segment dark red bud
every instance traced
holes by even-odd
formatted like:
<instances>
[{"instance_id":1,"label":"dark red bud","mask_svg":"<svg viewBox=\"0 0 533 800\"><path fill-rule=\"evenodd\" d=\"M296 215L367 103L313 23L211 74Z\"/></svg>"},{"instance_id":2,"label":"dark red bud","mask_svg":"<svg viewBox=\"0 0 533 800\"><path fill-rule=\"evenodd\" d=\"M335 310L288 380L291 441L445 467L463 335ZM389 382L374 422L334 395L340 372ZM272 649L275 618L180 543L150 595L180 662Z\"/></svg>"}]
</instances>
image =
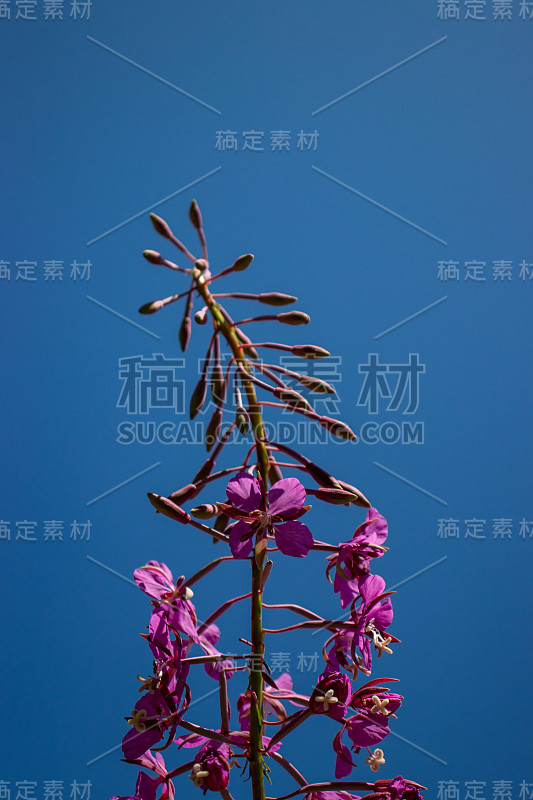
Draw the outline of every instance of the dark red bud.
<instances>
[{"instance_id":1,"label":"dark red bud","mask_svg":"<svg viewBox=\"0 0 533 800\"><path fill-rule=\"evenodd\" d=\"M162 308L164 304L161 300L150 302L141 306L138 310L139 313L144 314L150 314L154 313Z\"/></svg>"},{"instance_id":2,"label":"dark red bud","mask_svg":"<svg viewBox=\"0 0 533 800\"><path fill-rule=\"evenodd\" d=\"M183 352L186 351L188 345L191 337L191 320L188 312L187 311L182 319L179 331L179 336L178 336L181 349Z\"/></svg>"},{"instance_id":3,"label":"dark red bud","mask_svg":"<svg viewBox=\"0 0 533 800\"><path fill-rule=\"evenodd\" d=\"M233 264L230 269L234 271L242 271L246 269L252 262L255 257L251 254L246 254L238 257Z\"/></svg>"},{"instance_id":4,"label":"dark red bud","mask_svg":"<svg viewBox=\"0 0 533 800\"><path fill-rule=\"evenodd\" d=\"M206 520L218 515L219 514L219 510L217 506L213 504L202 504L190 510L191 515L199 519Z\"/></svg>"},{"instance_id":5,"label":"dark red bud","mask_svg":"<svg viewBox=\"0 0 533 800\"><path fill-rule=\"evenodd\" d=\"M308 324L310 321L310 316L303 312L294 310L296 311L284 312L277 315L277 320L285 324L294 325Z\"/></svg>"},{"instance_id":6,"label":"dark red bud","mask_svg":"<svg viewBox=\"0 0 533 800\"><path fill-rule=\"evenodd\" d=\"M297 297L289 295L276 292L271 292L269 293L263 293L259 294L257 299L262 303L277 306L281 306L289 304L293 302L297 301Z\"/></svg>"},{"instance_id":7,"label":"dark red bud","mask_svg":"<svg viewBox=\"0 0 533 800\"><path fill-rule=\"evenodd\" d=\"M221 424L222 423L223 413L221 409L216 408L211 418L206 431L205 438L206 449L209 452L219 437Z\"/></svg>"},{"instance_id":8,"label":"dark red bud","mask_svg":"<svg viewBox=\"0 0 533 800\"><path fill-rule=\"evenodd\" d=\"M292 354L299 357L307 359L314 359L326 357L330 355L328 351L318 346L312 345L294 345L291 349Z\"/></svg>"},{"instance_id":9,"label":"dark red bud","mask_svg":"<svg viewBox=\"0 0 533 800\"><path fill-rule=\"evenodd\" d=\"M168 496L168 499L178 505L191 499L195 497L199 492L199 488L193 483L191 483L174 492Z\"/></svg>"},{"instance_id":10,"label":"dark red bud","mask_svg":"<svg viewBox=\"0 0 533 800\"><path fill-rule=\"evenodd\" d=\"M354 432L344 423L338 420L333 419L326 416L323 416L318 419L319 424L321 425L334 435L340 438L356 442L357 438Z\"/></svg>"},{"instance_id":11,"label":"dark red bud","mask_svg":"<svg viewBox=\"0 0 533 800\"><path fill-rule=\"evenodd\" d=\"M189 216L192 223L194 227L199 231L202 227L202 218L200 210L196 201L193 199L189 209Z\"/></svg>"},{"instance_id":12,"label":"dark red bud","mask_svg":"<svg viewBox=\"0 0 533 800\"><path fill-rule=\"evenodd\" d=\"M312 391L319 393L323 393L334 394L335 390L331 385L324 381L311 376L301 375L298 379L299 383Z\"/></svg>"},{"instance_id":13,"label":"dark red bud","mask_svg":"<svg viewBox=\"0 0 533 800\"><path fill-rule=\"evenodd\" d=\"M352 493L357 496L357 500L352 500L353 504L366 508L370 508L371 504L365 496L355 487L341 480L337 480L337 483L345 490Z\"/></svg>"},{"instance_id":14,"label":"dark red bud","mask_svg":"<svg viewBox=\"0 0 533 800\"><path fill-rule=\"evenodd\" d=\"M164 264L164 259L161 254L156 251L150 250L145 250L143 253L144 258L151 263L159 265Z\"/></svg>"},{"instance_id":15,"label":"dark red bud","mask_svg":"<svg viewBox=\"0 0 533 800\"><path fill-rule=\"evenodd\" d=\"M190 516L183 509L167 498L149 492L147 495L151 503L159 514L161 513L170 518L185 524L190 521Z\"/></svg>"},{"instance_id":16,"label":"dark red bud","mask_svg":"<svg viewBox=\"0 0 533 800\"><path fill-rule=\"evenodd\" d=\"M192 420L203 406L206 397L207 387L206 375L202 374L191 396L189 413Z\"/></svg>"},{"instance_id":17,"label":"dark red bud","mask_svg":"<svg viewBox=\"0 0 533 800\"><path fill-rule=\"evenodd\" d=\"M212 471L215 464L215 460L209 457L200 468L196 474L193 479L194 483L199 483L209 476Z\"/></svg>"},{"instance_id":18,"label":"dark red bud","mask_svg":"<svg viewBox=\"0 0 533 800\"><path fill-rule=\"evenodd\" d=\"M285 403L290 407L301 408L309 410L313 409L305 398L297 392L291 389L287 388L276 387L273 391L273 396Z\"/></svg>"},{"instance_id":19,"label":"dark red bud","mask_svg":"<svg viewBox=\"0 0 533 800\"><path fill-rule=\"evenodd\" d=\"M172 240L175 238L171 230L166 222L161 218L155 214L151 213L150 218L155 229L157 233L166 238Z\"/></svg>"}]
</instances>

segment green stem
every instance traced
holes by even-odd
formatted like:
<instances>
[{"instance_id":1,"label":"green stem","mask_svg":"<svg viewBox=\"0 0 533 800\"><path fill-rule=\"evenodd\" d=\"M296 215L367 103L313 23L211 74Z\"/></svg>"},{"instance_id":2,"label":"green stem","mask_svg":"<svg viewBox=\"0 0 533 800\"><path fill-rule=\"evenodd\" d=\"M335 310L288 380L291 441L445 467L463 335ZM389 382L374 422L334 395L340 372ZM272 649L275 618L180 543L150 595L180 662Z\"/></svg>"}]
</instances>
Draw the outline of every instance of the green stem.
<instances>
[{"instance_id":1,"label":"green stem","mask_svg":"<svg viewBox=\"0 0 533 800\"><path fill-rule=\"evenodd\" d=\"M249 759L253 800L265 800L262 747L263 725L263 683L262 670L264 651L264 635L262 621L262 594L261 585L263 573L263 558L252 558L251 617L252 667L250 681L251 698ZM259 470L265 487L268 487L269 457L265 442L265 433L261 410L257 400L254 384L241 371L241 381L247 398L248 408L255 444ZM240 346L240 342L233 328L221 312L218 305L211 295L207 284L203 280L201 271L195 268L194 274L197 289L209 310L220 332L227 341L236 362L242 366L244 371L251 373L251 367Z\"/></svg>"}]
</instances>

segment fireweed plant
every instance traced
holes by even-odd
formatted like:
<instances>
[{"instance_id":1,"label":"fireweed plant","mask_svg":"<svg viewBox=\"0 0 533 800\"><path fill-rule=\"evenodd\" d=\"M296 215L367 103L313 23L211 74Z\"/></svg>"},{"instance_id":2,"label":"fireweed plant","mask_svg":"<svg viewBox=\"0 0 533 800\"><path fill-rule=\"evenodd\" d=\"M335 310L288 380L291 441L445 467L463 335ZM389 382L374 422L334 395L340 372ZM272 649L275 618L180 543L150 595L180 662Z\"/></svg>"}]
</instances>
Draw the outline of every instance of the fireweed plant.
<instances>
[{"instance_id":1,"label":"fireweed plant","mask_svg":"<svg viewBox=\"0 0 533 800\"><path fill-rule=\"evenodd\" d=\"M143 305L139 313L151 314L183 298L186 306L179 331L180 346L185 352L191 336L193 304L196 299L203 305L194 315L195 324L208 327L211 334L202 373L189 401L191 419L202 410L209 390L215 407L204 436L209 456L188 484L166 496L148 494L156 511L223 544L224 553L188 578L175 577L167 565L153 560L133 572L136 583L151 599L152 611L145 638L153 656L153 674L139 678L141 696L126 719L129 728L121 744L125 761L140 767L134 795L117 800L174 800L177 780L186 777L205 795L208 790L230 800L230 778L250 778L253 800L265 800L265 778L270 782L270 761L278 763L295 781L295 790L277 800L301 796L306 800L351 800L350 790L362 792L367 800L421 800L420 785L400 776L371 782L346 780L358 761L376 773L386 761L381 744L404 699L384 685L397 679L370 679L373 657L392 653L391 645L398 641L388 630L393 618L391 599L382 577L371 573L373 562L385 554L388 531L386 520L359 490L286 445L267 438L262 409L273 407L305 416L341 439L356 440L347 424L316 413L306 398L288 384L295 382L313 393L334 393L333 387L321 380L259 359L259 351L282 351L307 360L330 355L322 346L254 341L242 330L255 322L271 321L283 325L307 325L311 318L300 310L287 310L234 320L220 303L222 299L249 301L277 308L290 305L298 298L273 291L258 294L214 292L218 280L247 269L254 259L247 253L217 274L211 274L201 213L195 200L188 213L199 238L202 258L196 258L158 215L150 215L156 231L192 263L184 269L153 250L143 252L148 262L189 276L187 291ZM263 595L276 558L304 558L312 550L325 553L327 575L344 611L344 619L329 619L314 610L287 603L264 604ZM295 693L289 674L272 679L265 651L265 638L279 633L306 629L324 630L323 670L310 697ZM313 784L282 754L284 739L314 715L331 718L337 729L331 745L336 758L335 779ZM191 588L215 568L238 559L251 573L250 591L226 601L202 622L198 622ZM332 505L356 505L367 509L366 518L348 541L333 545L317 540L304 521L309 498ZM188 713L191 697L189 671L201 665L219 687L220 717L211 730L192 721ZM220 650L217 620L236 603L250 602L251 629L241 640L244 652L239 657ZM215 467L225 445L236 436L251 444L238 467L219 469ZM286 628L264 628L263 608L289 610L299 620ZM234 676L247 678L237 702L232 716L227 683ZM192 752L179 767L165 762ZM209 502L197 502L204 489L212 492ZM229 348L229 362L223 367L222 346ZM296 708L289 714L283 702ZM230 412L226 400L235 399Z\"/></svg>"}]
</instances>

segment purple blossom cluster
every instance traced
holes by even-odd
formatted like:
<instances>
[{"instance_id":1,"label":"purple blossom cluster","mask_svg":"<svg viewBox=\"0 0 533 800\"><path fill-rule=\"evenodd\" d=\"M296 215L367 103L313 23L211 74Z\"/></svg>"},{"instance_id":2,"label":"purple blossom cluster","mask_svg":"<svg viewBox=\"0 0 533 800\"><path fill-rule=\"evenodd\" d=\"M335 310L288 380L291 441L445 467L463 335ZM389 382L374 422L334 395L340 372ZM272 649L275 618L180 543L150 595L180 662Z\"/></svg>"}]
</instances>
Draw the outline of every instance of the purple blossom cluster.
<instances>
[{"instance_id":1,"label":"purple blossom cluster","mask_svg":"<svg viewBox=\"0 0 533 800\"><path fill-rule=\"evenodd\" d=\"M258 362L256 348L288 349L304 358L320 357L328 352L314 345L285 345L278 343L253 343L238 326L248 322L274 320L292 325L307 324L309 317L298 311L256 317L235 323L217 299L227 297L284 305L297 299L277 293L213 295L212 280L247 268L254 256L244 255L217 275L211 276L201 214L194 200L189 214L202 246L202 258L196 259L174 235L164 221L152 214L155 229L195 264L185 270L154 251L145 251L146 260L192 276L190 291L142 306L141 313L152 313L185 295L187 303L179 334L183 350L190 339L193 299L199 295L205 304L194 316L200 326L211 318L213 330L203 373L191 399L191 418L203 407L209 382L216 407L205 438L209 455L190 483L168 495L148 494L157 512L209 535L215 543L222 543L226 551L187 579L182 575L175 579L167 564L151 561L134 571L135 582L151 600L152 610L145 638L152 654L152 672L146 679L138 675L140 697L126 718L128 729L121 744L125 761L140 767L134 796L112 800L174 800L176 778L186 775L204 795L210 790L230 800L229 777L248 770L254 800L265 800L264 780L274 763L291 776L298 788L286 798L301 795L307 800L360 800L359 791L369 800L421 800L421 786L400 776L392 780L346 781L361 757L371 772L377 772L386 761L381 745L404 698L388 688L395 679L370 679L373 657L392 653L392 645L399 641L388 630L393 618L391 592L386 592L384 579L371 572L373 561L386 553L387 522L357 488L337 478L295 450L266 438L262 417L265 407L277 406L301 413L342 438L356 438L345 423L316 415L306 397L288 386L287 377L296 377L309 392L328 392L330 387L322 381ZM314 610L282 602L267 604L262 600L277 554L302 559L312 552L325 553L327 575L345 613L343 619L329 619ZM310 696L296 693L289 673L273 680L268 665L267 637L300 629L324 630L323 670ZM336 727L332 741L335 780L312 784L283 753L284 739L317 714L335 721ZM200 622L193 601L193 586L227 561L248 565L252 575L251 590L224 602ZM309 497L331 505L366 507L366 518L347 542L334 543L318 541L301 518L310 510ZM210 728L190 720L192 670L200 665L218 685L221 718ZM246 650L239 656L219 650L220 631L215 622L234 605L249 600L251 605L250 639L239 637ZM255 441L238 467L215 470L216 462L235 427L244 434L251 428ZM266 628L263 623L263 610L285 609L301 619L286 628ZM184 508L218 478L226 483L225 498ZM228 389L232 381L237 409L233 421L223 430ZM238 698L232 704L227 683L242 674L249 682L231 695ZM162 753L168 758L193 751L192 758L168 769ZM232 356L224 374L221 364L221 339L229 346ZM270 391L278 402L258 401L257 391ZM295 470L308 486L296 477L283 477L284 470Z\"/></svg>"}]
</instances>

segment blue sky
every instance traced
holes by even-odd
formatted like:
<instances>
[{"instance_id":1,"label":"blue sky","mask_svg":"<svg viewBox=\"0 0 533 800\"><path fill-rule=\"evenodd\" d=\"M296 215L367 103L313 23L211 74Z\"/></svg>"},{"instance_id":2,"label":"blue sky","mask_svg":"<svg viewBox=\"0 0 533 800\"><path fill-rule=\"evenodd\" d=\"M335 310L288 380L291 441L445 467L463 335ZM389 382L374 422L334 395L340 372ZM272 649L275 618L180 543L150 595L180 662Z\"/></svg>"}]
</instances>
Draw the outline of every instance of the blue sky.
<instances>
[{"instance_id":1,"label":"blue sky","mask_svg":"<svg viewBox=\"0 0 533 800\"><path fill-rule=\"evenodd\" d=\"M202 208L213 268L227 267L240 253L255 253L251 269L226 281L224 290L288 292L313 319L307 330L289 329L287 340L318 343L333 354L323 365L338 391L332 407L319 402L320 413L342 417L359 435L358 443L302 443L302 451L363 491L389 520L389 551L377 570L397 590L392 631L402 642L376 675L398 677L405 702L386 744L385 778L401 773L426 785L434 800L465 800L478 780L476 800L525 800L533 795L531 764L520 758L528 732L531 642L527 628L533 530L533 509L527 485L531 439L526 401L531 391L527 332L533 286L530 153L533 3L414 0L246 3L94 0L90 6L55 3L13 1L0 4L3 202L0 295L4 325L4 462L1 539L4 717L1 777L12 796L45 800L47 781L63 781L65 799L74 781L92 784L92 798L131 793L137 770L119 761L126 716L138 697L136 675L151 670L149 651L138 635L148 622L149 602L125 580L149 558L166 562L176 575L193 572L212 556L209 540L153 513L145 492L169 493L188 482L204 458L202 444L187 442L187 405L207 343L207 332L196 325L185 360L170 363L176 378L175 404L129 409L119 403L129 358L146 370L153 358L183 359L176 340L181 312L175 304L150 318L137 315L139 305L184 290L185 280L142 259L144 248L176 257L153 230L147 213L153 208L198 253L187 211L193 196ZM316 554L300 562L278 559L269 586L270 596L337 614L339 601L325 581L323 558ZM313 726L306 737L287 739L287 753L311 780L333 775L332 726ZM287 653L296 688L308 693L318 674L298 666L322 647L321 638L302 633L272 641L271 653ZM194 596L201 617L248 583L245 567L231 564L209 577ZM365 516L356 509L321 509L316 504L306 520L318 539L345 541ZM247 628L246 609L234 609L221 626L230 651ZM216 696L200 701L189 715L206 724L216 715ZM215 686L202 671L191 684L198 699ZM285 436L306 436L292 415L283 417ZM289 791L290 782L276 772L273 795ZM238 318L256 310L233 302L228 308ZM249 787L232 782L234 798L248 797ZM381 378L365 385L365 374L373 363ZM186 798L197 792L186 779L178 785ZM265 324L257 339L273 338L277 332ZM223 463L237 463L237 444ZM357 776L369 776L361 758Z\"/></svg>"}]
</instances>

